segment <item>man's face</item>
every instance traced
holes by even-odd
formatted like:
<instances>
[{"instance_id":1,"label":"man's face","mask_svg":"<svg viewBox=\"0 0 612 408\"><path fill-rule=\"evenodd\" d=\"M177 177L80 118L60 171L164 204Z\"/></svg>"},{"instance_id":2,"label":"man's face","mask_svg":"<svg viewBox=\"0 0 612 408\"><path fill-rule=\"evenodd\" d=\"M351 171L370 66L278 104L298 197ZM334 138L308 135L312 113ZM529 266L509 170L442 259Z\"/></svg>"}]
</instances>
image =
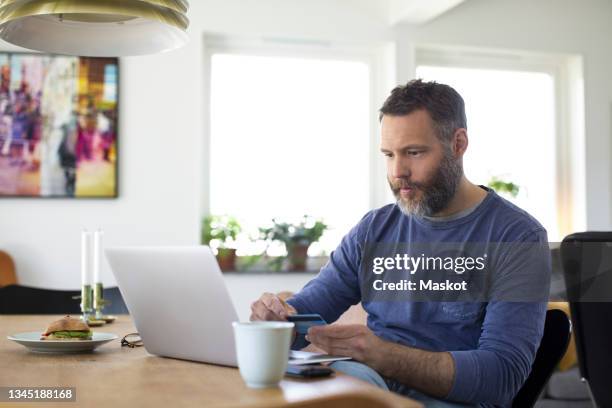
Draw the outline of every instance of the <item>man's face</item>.
<instances>
[{"instance_id":1,"label":"man's face","mask_svg":"<svg viewBox=\"0 0 612 408\"><path fill-rule=\"evenodd\" d=\"M388 182L401 210L406 214L431 216L446 208L454 195L463 173L460 161L454 157L450 145L443 144L437 136L428 112L424 110L417 110L407 115L399 116L384 115L382 121L382 127L381 150L386 157Z\"/></svg>"}]
</instances>

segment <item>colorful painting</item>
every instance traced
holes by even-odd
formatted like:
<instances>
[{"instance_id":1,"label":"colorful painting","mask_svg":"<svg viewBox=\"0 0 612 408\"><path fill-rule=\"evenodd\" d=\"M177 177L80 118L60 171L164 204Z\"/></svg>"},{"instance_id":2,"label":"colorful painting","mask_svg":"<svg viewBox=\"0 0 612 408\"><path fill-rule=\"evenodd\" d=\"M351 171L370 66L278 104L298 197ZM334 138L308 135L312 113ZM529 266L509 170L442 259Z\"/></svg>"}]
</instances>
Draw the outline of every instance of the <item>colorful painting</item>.
<instances>
[{"instance_id":1,"label":"colorful painting","mask_svg":"<svg viewBox=\"0 0 612 408\"><path fill-rule=\"evenodd\" d=\"M92 58L13 53L0 53L0 197L117 197L117 140L118 58Z\"/></svg>"}]
</instances>

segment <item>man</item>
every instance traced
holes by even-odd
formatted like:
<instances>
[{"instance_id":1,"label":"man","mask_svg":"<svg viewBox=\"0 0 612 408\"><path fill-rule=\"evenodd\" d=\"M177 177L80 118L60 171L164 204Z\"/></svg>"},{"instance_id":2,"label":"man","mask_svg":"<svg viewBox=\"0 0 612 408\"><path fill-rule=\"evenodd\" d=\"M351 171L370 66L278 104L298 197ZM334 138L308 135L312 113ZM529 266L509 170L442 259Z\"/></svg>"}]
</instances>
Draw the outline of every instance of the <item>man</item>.
<instances>
[{"instance_id":1,"label":"man","mask_svg":"<svg viewBox=\"0 0 612 408\"><path fill-rule=\"evenodd\" d=\"M489 189L470 183L463 173L463 157L469 144L463 98L448 85L415 80L393 90L379 112L382 127L381 151L386 157L388 182L398 202L369 212L343 239L317 277L286 302L268 292L252 305L252 320L283 320L293 313L320 313L327 322L333 322L351 305L361 302L368 315L368 325L330 325L310 328L307 340L329 353L350 356L355 361L334 363L335 368L387 389L418 399L433 407L474 406L508 406L528 375L543 332L546 304L542 296L532 302L512 302L512 297L476 302L376 302L364 297L367 293L363 279L364 248L370 243L441 242L515 243L531 245L537 250L533 256L506 257L500 264L506 280L522 290L538 282L550 282L550 268L546 231L536 220Z\"/></svg>"}]
</instances>

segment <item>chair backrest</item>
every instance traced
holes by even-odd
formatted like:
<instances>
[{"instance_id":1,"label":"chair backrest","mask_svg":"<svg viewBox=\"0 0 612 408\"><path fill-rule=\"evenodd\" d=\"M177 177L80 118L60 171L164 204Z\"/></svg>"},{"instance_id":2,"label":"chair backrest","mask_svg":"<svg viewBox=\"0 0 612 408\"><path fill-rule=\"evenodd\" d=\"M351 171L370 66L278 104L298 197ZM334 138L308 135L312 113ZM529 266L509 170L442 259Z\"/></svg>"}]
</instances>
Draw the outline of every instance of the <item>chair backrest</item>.
<instances>
[{"instance_id":1,"label":"chair backrest","mask_svg":"<svg viewBox=\"0 0 612 408\"><path fill-rule=\"evenodd\" d=\"M612 407L612 389L609 378L612 371L612 354L609 349L612 345L612 287L612 232L585 232L569 235L562 241L561 253L571 315L575 336L577 355L581 377L586 380L594 402L600 407Z\"/></svg>"},{"instance_id":2,"label":"chair backrest","mask_svg":"<svg viewBox=\"0 0 612 408\"><path fill-rule=\"evenodd\" d=\"M6 252L0 250L0 288L8 285L12 285L17 284L17 280L16 276L15 265L13 260L11 256Z\"/></svg>"},{"instance_id":3,"label":"chair backrest","mask_svg":"<svg viewBox=\"0 0 612 408\"><path fill-rule=\"evenodd\" d=\"M109 288L105 288L103 292L103 298L107 303L102 311L106 314L130 314L125 303L118 287L111 287Z\"/></svg>"},{"instance_id":4,"label":"chair backrest","mask_svg":"<svg viewBox=\"0 0 612 408\"><path fill-rule=\"evenodd\" d=\"M572 331L570 320L563 310L555 309L547 311L543 336L535 357L530 374L525 382L513 400L512 406L518 408L524 408L533 407L538 398L567 349Z\"/></svg>"},{"instance_id":5,"label":"chair backrest","mask_svg":"<svg viewBox=\"0 0 612 408\"><path fill-rule=\"evenodd\" d=\"M0 288L0 314L76 314L80 313L80 308L79 301L72 298L79 295L81 291L68 291L44 289L18 285L10 285Z\"/></svg>"},{"instance_id":6,"label":"chair backrest","mask_svg":"<svg viewBox=\"0 0 612 408\"><path fill-rule=\"evenodd\" d=\"M75 290L57 290L45 289L16 285L11 285L0 288L0 314L80 314L80 300L74 298L82 293ZM105 314L127 314L128 312L122 297L117 287L113 287L104 289L103 296L107 300L111 303L103 309Z\"/></svg>"}]
</instances>

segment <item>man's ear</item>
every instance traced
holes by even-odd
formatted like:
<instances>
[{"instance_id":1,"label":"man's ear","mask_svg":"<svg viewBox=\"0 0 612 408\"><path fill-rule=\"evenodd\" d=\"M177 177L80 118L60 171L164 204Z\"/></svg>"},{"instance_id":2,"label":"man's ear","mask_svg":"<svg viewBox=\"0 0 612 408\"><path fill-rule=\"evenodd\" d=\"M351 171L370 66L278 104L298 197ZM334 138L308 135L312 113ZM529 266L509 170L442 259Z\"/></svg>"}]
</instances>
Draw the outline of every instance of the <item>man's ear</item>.
<instances>
[{"instance_id":1,"label":"man's ear","mask_svg":"<svg viewBox=\"0 0 612 408\"><path fill-rule=\"evenodd\" d=\"M455 131L452 140L452 149L455 157L460 158L464 155L467 149L469 143L468 139L467 130L464 128L460 128Z\"/></svg>"}]
</instances>

